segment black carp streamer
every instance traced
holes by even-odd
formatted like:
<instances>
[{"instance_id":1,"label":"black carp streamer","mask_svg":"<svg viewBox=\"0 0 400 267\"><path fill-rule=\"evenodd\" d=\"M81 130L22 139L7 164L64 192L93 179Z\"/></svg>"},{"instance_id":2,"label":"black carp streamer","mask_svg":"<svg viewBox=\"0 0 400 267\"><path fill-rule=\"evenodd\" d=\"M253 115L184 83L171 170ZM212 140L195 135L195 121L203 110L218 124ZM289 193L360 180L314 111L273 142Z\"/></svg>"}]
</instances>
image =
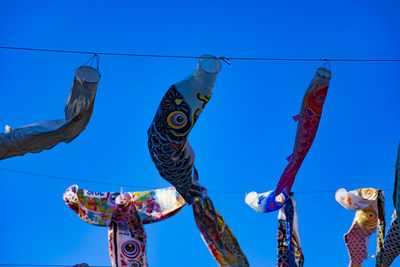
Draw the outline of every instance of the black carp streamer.
<instances>
[{"instance_id":1,"label":"black carp streamer","mask_svg":"<svg viewBox=\"0 0 400 267\"><path fill-rule=\"evenodd\" d=\"M148 131L148 145L151 157L157 168L161 176L174 186L188 204L193 204L195 197L202 197L204 189L192 176L194 169L194 152L187 140L190 132L200 115L205 106L210 99L212 94L212 89L221 66L220 62L215 56L203 55L200 59L197 67L195 71L185 79L171 86L161 101L154 119Z\"/></svg>"}]
</instances>

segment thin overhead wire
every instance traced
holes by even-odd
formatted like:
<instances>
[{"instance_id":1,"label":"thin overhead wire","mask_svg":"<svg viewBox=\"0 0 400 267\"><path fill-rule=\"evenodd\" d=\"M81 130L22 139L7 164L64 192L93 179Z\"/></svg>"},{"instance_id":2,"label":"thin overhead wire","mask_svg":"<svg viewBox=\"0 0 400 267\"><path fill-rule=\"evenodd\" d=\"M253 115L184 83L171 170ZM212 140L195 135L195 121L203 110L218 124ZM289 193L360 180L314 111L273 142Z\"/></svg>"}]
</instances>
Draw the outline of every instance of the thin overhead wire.
<instances>
[{"instance_id":1,"label":"thin overhead wire","mask_svg":"<svg viewBox=\"0 0 400 267\"><path fill-rule=\"evenodd\" d=\"M98 55L115 56L143 57L164 58L197 59L202 57L199 56L173 55L151 54L121 53L104 52L94 51L79 51L69 50L51 49L35 48L0 46L0 49L25 51L46 52L61 53L80 54L95 55L88 60L98 59ZM218 58L230 65L229 60L265 61L300 61L309 62L322 61L327 63L335 61L340 62L400 62L400 59L348 59L306 58L274 58L252 57L225 57L223 56ZM78 178L74 178L50 175L5 168L0 168L0 171L4 171L26 175L41 177L60 181L83 182L83 183L96 184L133 188L147 190L152 189L147 186L141 186L125 184L112 183ZM334 190L311 190L307 191L296 191L296 193L332 193L337 192ZM209 192L217 193L238 194L242 194L246 192L244 191L214 190L209 190Z\"/></svg>"},{"instance_id":2,"label":"thin overhead wire","mask_svg":"<svg viewBox=\"0 0 400 267\"><path fill-rule=\"evenodd\" d=\"M116 186L121 187L119 186L128 187L142 189L149 189L149 187L123 184L112 183L99 181L87 180L88 179L73 178L60 176L56 176L31 172L12 169L4 168L0 168L1 171L3 171L21 174L26 175L41 177L55 180L62 181L80 182L92 184L100 184L105 185Z\"/></svg>"},{"instance_id":3,"label":"thin overhead wire","mask_svg":"<svg viewBox=\"0 0 400 267\"><path fill-rule=\"evenodd\" d=\"M143 190L150 190L156 188L160 188L164 186L154 186L154 187L125 184L112 183L85 179L59 176L50 175L33 172L17 170L13 169L5 168L0 167L0 171L4 171L7 172L33 176L46 178L61 181L81 182L91 184L97 184L114 186L119 187L135 188ZM300 194L329 193L335 193L337 190L301 190L299 191L295 191L296 194ZM207 191L213 193L232 194L245 194L246 191L224 190L209 190ZM383 189L381 190L387 191L387 189Z\"/></svg>"},{"instance_id":4,"label":"thin overhead wire","mask_svg":"<svg viewBox=\"0 0 400 267\"><path fill-rule=\"evenodd\" d=\"M99 181L90 180L77 178L72 178L68 177L58 176L43 174L32 172L18 170L6 168L0 168L0 171L2 171L21 174L26 175L41 177L55 180L62 181L81 182L91 184L98 184L114 186L120 187L135 188L143 190L150 190L156 188L160 188L163 186L156 186L152 187L146 186L141 186L125 184L112 183ZM210 192L217 193L238 194L242 194L245 192L243 191L237 191L217 190L207 190Z\"/></svg>"},{"instance_id":5,"label":"thin overhead wire","mask_svg":"<svg viewBox=\"0 0 400 267\"><path fill-rule=\"evenodd\" d=\"M4 46L0 46L0 49L43 52L65 53L76 54L86 54L90 55L97 54L95 55L118 56L141 57L166 58L195 59L201 58L199 56L177 55L153 54L124 53L107 52L95 51L84 51L68 50L52 49L34 48L18 47ZM329 58L280 58L258 57L225 57L223 56L218 58L230 64L226 61L229 60L258 61L292 61L319 62L323 61L340 62L400 62L400 59L359 59L337 58L327 59Z\"/></svg>"}]
</instances>

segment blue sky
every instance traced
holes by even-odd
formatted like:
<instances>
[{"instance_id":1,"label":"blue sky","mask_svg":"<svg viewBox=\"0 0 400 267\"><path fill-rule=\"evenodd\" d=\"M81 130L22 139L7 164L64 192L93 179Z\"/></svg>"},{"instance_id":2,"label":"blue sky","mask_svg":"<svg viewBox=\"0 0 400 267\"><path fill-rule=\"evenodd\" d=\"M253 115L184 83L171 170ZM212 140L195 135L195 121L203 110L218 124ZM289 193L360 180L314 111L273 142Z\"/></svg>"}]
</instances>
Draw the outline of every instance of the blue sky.
<instances>
[{"instance_id":1,"label":"blue sky","mask_svg":"<svg viewBox=\"0 0 400 267\"><path fill-rule=\"evenodd\" d=\"M400 5L397 1L337 1L326 3L319 1L125 1L112 3L103 1L2 1L0 12L0 45L38 48L200 56L204 53L228 57L319 58L400 58L399 11ZM208 188L215 205L233 231L251 266L274 266L276 262L277 213L258 214L244 203L245 192L254 191L263 192L273 189L287 163L285 159L292 152L297 124L290 118L299 111L303 95L316 70L321 64L317 62L275 62L233 61L231 66L223 64L213 91L213 96L189 136L189 141L194 149L201 183ZM398 102L400 98L399 63L367 63L331 62L332 78L317 136L298 174L292 190L297 201L300 237L306 266L347 266L348 256L343 236L350 227L355 212L346 210L335 201L333 192L343 187L349 190L365 187L382 188L386 194L386 219L389 224L393 208L391 197L393 191L394 167L400 131ZM86 130L70 144L60 144L51 150L0 161L0 167L56 176L132 185L147 189L170 186L158 174L147 149L147 131L163 95L170 86L192 72L198 63L196 59L167 59L100 56L101 77L92 118ZM75 182L24 175L0 170L2 189L0 203L2 237L0 263L51 264L74 264L84 262L94 265L110 265L106 228L92 226L81 221L63 202L62 193ZM0 50L0 127L8 124L13 127L64 117L64 106L72 84L75 70L90 57L85 55ZM200 237L194 221L191 207L185 207L181 212L166 221L146 226L149 266L217 266ZM78 182L79 187L95 191L119 191L120 187ZM370 238L370 254L375 254L376 234ZM375 266L374 259L369 258L363 266ZM124 187L132 192L139 189ZM231 193L222 193L217 191L236 191Z\"/></svg>"}]
</instances>

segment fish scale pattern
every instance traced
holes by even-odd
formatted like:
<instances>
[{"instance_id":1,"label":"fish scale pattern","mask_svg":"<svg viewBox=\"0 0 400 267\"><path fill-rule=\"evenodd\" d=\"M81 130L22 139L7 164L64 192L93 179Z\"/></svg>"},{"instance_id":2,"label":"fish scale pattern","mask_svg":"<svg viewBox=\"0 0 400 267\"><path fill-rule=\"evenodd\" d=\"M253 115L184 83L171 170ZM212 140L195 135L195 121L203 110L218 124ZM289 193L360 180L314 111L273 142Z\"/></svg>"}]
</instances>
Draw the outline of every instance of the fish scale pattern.
<instances>
[{"instance_id":1,"label":"fish scale pattern","mask_svg":"<svg viewBox=\"0 0 400 267\"><path fill-rule=\"evenodd\" d=\"M400 253L400 240L399 225L396 214L395 212L392 217L392 221L391 221L389 229L386 236L384 244L384 248L381 259L381 263L375 267L386 267L390 266L395 259Z\"/></svg>"},{"instance_id":2,"label":"fish scale pattern","mask_svg":"<svg viewBox=\"0 0 400 267\"><path fill-rule=\"evenodd\" d=\"M295 139L295 143L292 155L288 158L289 162L281 176L276 188L276 195L280 194L286 187L286 193L290 193L293 184L297 173L301 166L303 161L312 145L317 132L322 113L323 107L328 90L331 74L330 70L323 68L318 68L318 69L307 90L303 98L303 100L299 115L293 118L298 121L298 125Z\"/></svg>"},{"instance_id":3,"label":"fish scale pattern","mask_svg":"<svg viewBox=\"0 0 400 267\"><path fill-rule=\"evenodd\" d=\"M183 80L174 84L168 89L161 102L151 125L148 131L148 146L151 157L155 165L161 176L175 187L185 200L187 204L192 204L196 197L202 197L205 189L192 175L194 171L194 152L188 142L188 138L189 134L212 95L212 90L219 70L221 66L219 61L215 56L205 55L200 58L199 63L196 69L193 73Z\"/></svg>"},{"instance_id":4,"label":"fish scale pattern","mask_svg":"<svg viewBox=\"0 0 400 267\"><path fill-rule=\"evenodd\" d=\"M355 223L350 232L345 235L345 240L348 250L350 257L350 262L349 266L354 267L362 267L363 260L367 258L368 250L368 245L369 237L371 236L375 229L368 229L361 227Z\"/></svg>"},{"instance_id":5,"label":"fish scale pattern","mask_svg":"<svg viewBox=\"0 0 400 267\"><path fill-rule=\"evenodd\" d=\"M193 203L193 196L201 196L202 187L192 178L192 174L194 166L194 152L187 140L187 136L184 138L169 134L163 129L168 128L163 124L163 120L157 117L148 131L148 145L151 157L157 169L162 177L175 186L177 190L187 201L189 203ZM165 100L168 99L179 94L175 89L173 85L168 91L174 91L174 93L168 92L164 98L162 103L168 102ZM184 107L184 102L179 105Z\"/></svg>"}]
</instances>

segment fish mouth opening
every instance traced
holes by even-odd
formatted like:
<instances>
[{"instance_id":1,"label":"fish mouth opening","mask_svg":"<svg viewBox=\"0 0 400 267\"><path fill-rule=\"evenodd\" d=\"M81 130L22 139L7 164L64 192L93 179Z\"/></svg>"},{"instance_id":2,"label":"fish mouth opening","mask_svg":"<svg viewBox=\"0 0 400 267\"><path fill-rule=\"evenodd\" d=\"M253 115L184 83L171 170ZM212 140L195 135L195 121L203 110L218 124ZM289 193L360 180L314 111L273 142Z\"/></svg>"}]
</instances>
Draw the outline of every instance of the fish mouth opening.
<instances>
[{"instance_id":1,"label":"fish mouth opening","mask_svg":"<svg viewBox=\"0 0 400 267\"><path fill-rule=\"evenodd\" d=\"M208 73L210 73L215 74L219 72L221 68L221 64L219 60L219 59L212 55L202 55L199 60L199 65L201 69Z\"/></svg>"},{"instance_id":2,"label":"fish mouth opening","mask_svg":"<svg viewBox=\"0 0 400 267\"><path fill-rule=\"evenodd\" d=\"M330 70L324 67L319 67L321 68L318 68L317 72L319 76L326 78L331 78L332 74Z\"/></svg>"},{"instance_id":3,"label":"fish mouth opening","mask_svg":"<svg viewBox=\"0 0 400 267\"><path fill-rule=\"evenodd\" d=\"M80 66L76 71L76 76L80 82L87 82L94 83L98 82L100 78L100 75L98 71L93 68L89 66Z\"/></svg>"},{"instance_id":4,"label":"fish mouth opening","mask_svg":"<svg viewBox=\"0 0 400 267\"><path fill-rule=\"evenodd\" d=\"M245 203L249 205L253 204L254 203L258 200L258 195L257 193L253 191L253 192L248 193L245 197Z\"/></svg>"}]
</instances>

